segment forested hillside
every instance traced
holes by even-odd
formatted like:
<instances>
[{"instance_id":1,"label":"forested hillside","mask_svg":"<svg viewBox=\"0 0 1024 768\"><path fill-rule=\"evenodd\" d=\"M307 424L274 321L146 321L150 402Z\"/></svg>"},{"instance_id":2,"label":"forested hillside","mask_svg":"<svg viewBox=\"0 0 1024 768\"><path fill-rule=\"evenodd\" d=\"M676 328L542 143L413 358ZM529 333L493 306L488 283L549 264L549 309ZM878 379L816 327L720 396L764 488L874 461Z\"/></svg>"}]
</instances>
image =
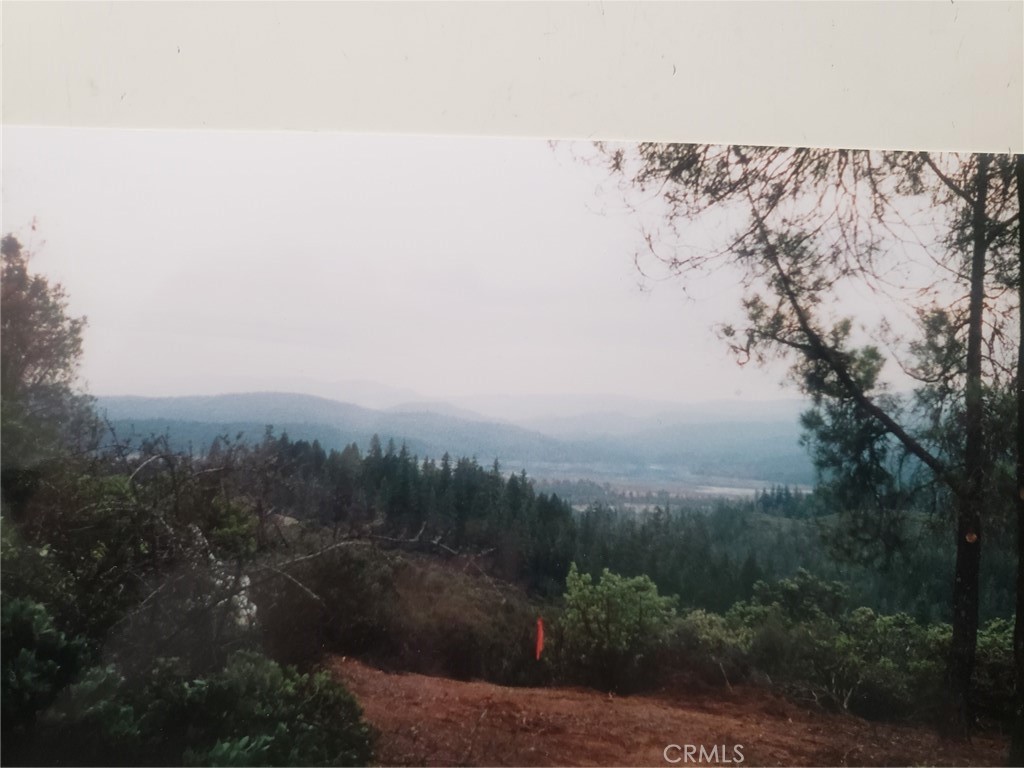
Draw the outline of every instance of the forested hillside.
<instances>
[{"instance_id":1,"label":"forested hillside","mask_svg":"<svg viewBox=\"0 0 1024 768\"><path fill-rule=\"evenodd\" d=\"M614 428L598 415L591 417L596 433L582 434L558 418L531 421L529 429L514 424L453 414L441 404L424 404L421 410L376 410L316 397L284 393L254 393L208 397L153 398L129 397L101 397L96 406L120 435L142 437L167 434L174 449L206 451L217 436L239 434L250 443L260 440L267 425L296 439L316 440L326 449L340 450L353 441L365 448L373 435L403 443L416 455L438 457L446 452L489 462L496 458L508 467L524 468L535 476L580 478L668 486L729 485L731 480L741 480L752 489L773 483L809 485L813 480L813 467L799 443L799 424L790 404L767 406L762 418L754 410L717 407L705 413L684 411L643 419L620 416Z\"/></svg>"}]
</instances>

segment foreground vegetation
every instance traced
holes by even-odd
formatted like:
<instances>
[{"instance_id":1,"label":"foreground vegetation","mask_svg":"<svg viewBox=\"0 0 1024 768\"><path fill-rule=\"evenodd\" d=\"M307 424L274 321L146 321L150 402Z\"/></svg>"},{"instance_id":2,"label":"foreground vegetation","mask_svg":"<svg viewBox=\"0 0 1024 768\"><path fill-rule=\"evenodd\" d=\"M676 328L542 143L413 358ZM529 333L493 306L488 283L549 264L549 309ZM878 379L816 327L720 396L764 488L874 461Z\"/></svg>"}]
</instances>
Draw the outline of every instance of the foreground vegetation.
<instances>
[{"instance_id":1,"label":"foreground vegetation","mask_svg":"<svg viewBox=\"0 0 1024 768\"><path fill-rule=\"evenodd\" d=\"M317 670L326 653L354 654L388 668L515 685L574 683L625 693L665 688L722 687L747 682L780 686L796 699L864 716L930 722L936 718L951 630L945 622L858 606L848 586L788 565L828 561L819 523L803 514L781 518L766 500L634 514L597 506L577 514L555 497L536 494L527 478L480 468L470 460L419 463L384 448L373 502L366 502L364 469L378 460L374 447L357 464L349 451L356 488L324 481L342 465L340 453L322 457L313 445L269 437L258 447L226 443L204 458L166 453L160 439L114 453L61 461L4 522L4 753L19 762L79 761L96 763L279 764L363 763L369 760L371 737L351 697ZM1005 617L991 619L980 632L975 704L982 724L1005 729L1012 690L1011 624ZM426 490L431 513L394 504L388 472L415 467ZM536 616L548 623L547 647L539 663L533 655ZM898 601L911 584L874 597ZM308 723L306 736L281 723ZM73 735L59 742L51 737L56 730ZM735 552L753 546L742 562Z\"/></svg>"},{"instance_id":2,"label":"foreground vegetation","mask_svg":"<svg viewBox=\"0 0 1024 768\"><path fill-rule=\"evenodd\" d=\"M74 391L74 371L80 354L82 321L68 317L63 291L29 272L19 242L10 236L3 239L2 387L2 607L2 757L6 764L289 764L360 765L372 759L372 734L351 694L325 674L300 672L266 657L256 629L258 606L249 598L260 577L246 573L258 547L252 518L226 495L227 487L216 465L165 452L156 444L100 450L101 427L87 399Z\"/></svg>"}]
</instances>

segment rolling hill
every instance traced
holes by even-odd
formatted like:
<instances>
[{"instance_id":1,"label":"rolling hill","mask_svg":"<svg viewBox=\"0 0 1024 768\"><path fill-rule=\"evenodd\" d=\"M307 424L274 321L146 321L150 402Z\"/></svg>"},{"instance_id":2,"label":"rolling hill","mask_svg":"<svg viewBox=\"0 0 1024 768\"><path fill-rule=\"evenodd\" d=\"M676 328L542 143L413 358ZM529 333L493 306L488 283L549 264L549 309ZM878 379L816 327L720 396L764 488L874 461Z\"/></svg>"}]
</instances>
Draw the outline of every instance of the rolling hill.
<instances>
[{"instance_id":1,"label":"rolling hill","mask_svg":"<svg viewBox=\"0 0 1024 768\"><path fill-rule=\"evenodd\" d=\"M498 459L507 470L525 469L535 476L584 478L613 482L634 482L657 486L738 482L753 487L775 483L806 484L813 481L813 468L798 442L799 428L792 411L743 413L705 407L657 415L603 414L572 414L552 419L532 418L525 427L441 403L417 403L380 410L309 395L267 392L222 395L154 398L129 396L99 397L97 404L121 438L167 434L175 447L202 451L219 435L242 435L244 440L260 440L268 426L295 439L318 440L327 449L339 449L355 441L363 450L376 433L385 443L392 439L420 457L475 456L482 464Z\"/></svg>"}]
</instances>

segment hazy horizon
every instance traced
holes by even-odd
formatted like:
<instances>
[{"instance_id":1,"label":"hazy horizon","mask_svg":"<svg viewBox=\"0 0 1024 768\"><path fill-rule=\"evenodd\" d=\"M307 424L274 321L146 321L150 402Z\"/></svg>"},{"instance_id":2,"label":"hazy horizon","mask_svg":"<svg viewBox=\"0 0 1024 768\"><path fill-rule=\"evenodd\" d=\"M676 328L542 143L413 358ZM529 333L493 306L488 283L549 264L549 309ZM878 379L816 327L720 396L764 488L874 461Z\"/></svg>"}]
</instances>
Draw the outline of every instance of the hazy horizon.
<instances>
[{"instance_id":1,"label":"hazy horizon","mask_svg":"<svg viewBox=\"0 0 1024 768\"><path fill-rule=\"evenodd\" d=\"M518 395L496 392L444 397L428 397L411 390L391 387L360 379L356 381L324 383L319 387L291 387L245 390L198 392L178 395L143 395L133 392L92 392L98 399L226 398L255 395L281 395L319 398L375 410L431 411L472 418L519 423L565 419L587 416L620 416L637 420L691 413L698 421L722 419L724 413L730 414L726 419L758 416L765 419L787 419L808 405L808 400L793 393L775 398L713 398L689 401L640 398L604 393L555 393Z\"/></svg>"},{"instance_id":2,"label":"hazy horizon","mask_svg":"<svg viewBox=\"0 0 1024 768\"><path fill-rule=\"evenodd\" d=\"M737 366L711 327L735 316L739 291L725 274L687 283L643 278L632 257L645 247L638 226L604 170L578 161L588 144L553 146L538 140L247 132L174 132L5 127L3 142L4 227L34 253L32 268L65 285L73 314L88 316L81 375L90 393L162 396L257 391L291 391L330 397L338 382L368 381L414 393L417 399L452 401L477 396L602 396L690 404L708 400L770 400L797 396L781 386L784 370ZM687 236L700 242L707 234L696 230Z\"/></svg>"}]
</instances>

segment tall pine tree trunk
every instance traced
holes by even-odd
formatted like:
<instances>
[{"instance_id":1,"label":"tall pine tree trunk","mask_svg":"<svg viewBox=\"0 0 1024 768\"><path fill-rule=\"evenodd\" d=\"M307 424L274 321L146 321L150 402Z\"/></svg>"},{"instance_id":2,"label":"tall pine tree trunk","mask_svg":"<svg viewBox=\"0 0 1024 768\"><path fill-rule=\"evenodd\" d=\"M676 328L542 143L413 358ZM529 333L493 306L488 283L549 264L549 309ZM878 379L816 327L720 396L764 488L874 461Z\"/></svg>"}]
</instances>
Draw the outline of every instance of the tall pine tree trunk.
<instances>
[{"instance_id":1,"label":"tall pine tree trunk","mask_svg":"<svg viewBox=\"0 0 1024 768\"><path fill-rule=\"evenodd\" d=\"M986 212L990 156L979 155L972 215L972 248L965 407L964 489L958 501L958 516L953 594L953 622L952 645L948 671L950 699L950 724L958 733L965 734L970 727L972 716L969 697L975 661L978 623L982 504L985 486L982 369L983 317L987 242Z\"/></svg>"},{"instance_id":2,"label":"tall pine tree trunk","mask_svg":"<svg viewBox=\"0 0 1024 768\"><path fill-rule=\"evenodd\" d=\"M1022 367L1024 363L1024 155L1017 155L1015 165L1017 190L1019 251L1018 255L1019 343L1017 366L1017 471L1018 493L1016 502L1017 516L1017 576L1016 613L1013 644L1015 672L1015 691L1013 721L1013 733L1009 757L1009 765L1024 766L1024 371Z\"/></svg>"}]
</instances>

